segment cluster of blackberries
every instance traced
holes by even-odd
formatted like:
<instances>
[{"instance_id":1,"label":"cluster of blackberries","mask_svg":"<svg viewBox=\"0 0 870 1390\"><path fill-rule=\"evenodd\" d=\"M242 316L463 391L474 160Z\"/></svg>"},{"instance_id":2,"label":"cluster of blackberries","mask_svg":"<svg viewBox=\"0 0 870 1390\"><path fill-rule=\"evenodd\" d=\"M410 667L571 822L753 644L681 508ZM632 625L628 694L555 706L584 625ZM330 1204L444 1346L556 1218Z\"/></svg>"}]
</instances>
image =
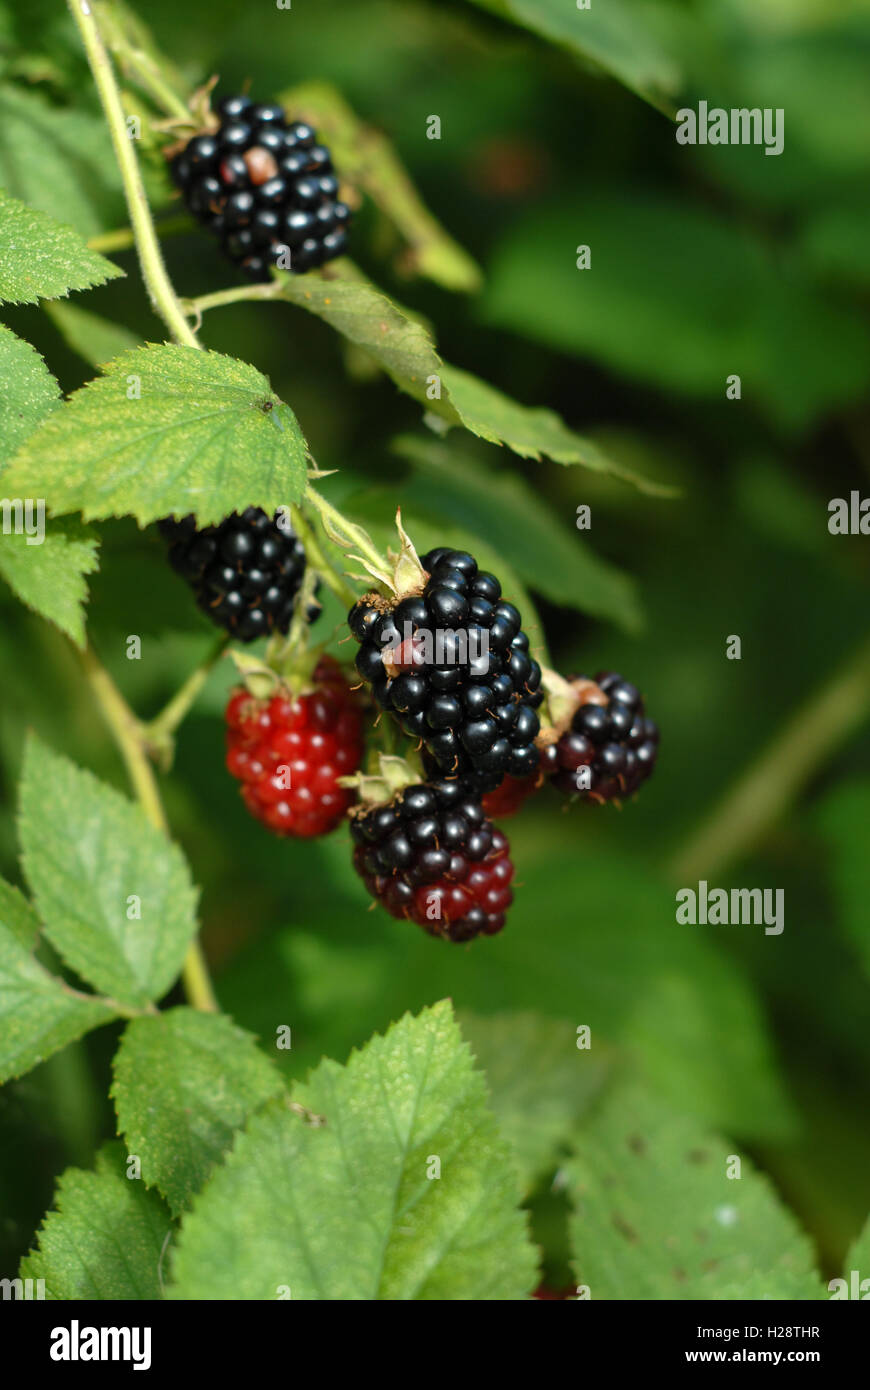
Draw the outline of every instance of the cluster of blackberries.
<instances>
[{"instance_id":1,"label":"cluster of blackberries","mask_svg":"<svg viewBox=\"0 0 870 1390\"><path fill-rule=\"evenodd\" d=\"M217 132L197 135L171 161L172 174L192 214L219 236L224 252L253 280L268 280L271 265L302 274L341 255L346 248L350 209L338 198L339 186L328 149L318 142L313 128L302 122L289 123L279 104L255 104L248 96L226 97L217 105L221 123Z\"/></svg>"},{"instance_id":2,"label":"cluster of blackberries","mask_svg":"<svg viewBox=\"0 0 870 1390\"><path fill-rule=\"evenodd\" d=\"M567 731L545 750L543 765L546 776L559 790L601 802L632 795L651 774L657 758L659 734L656 724L645 716L644 703L636 687L616 672L601 672L595 678L591 691L593 697L580 704ZM574 679L581 691L591 686L585 677Z\"/></svg>"},{"instance_id":3,"label":"cluster of blackberries","mask_svg":"<svg viewBox=\"0 0 870 1390\"><path fill-rule=\"evenodd\" d=\"M532 657L518 608L501 599L501 586L496 576L480 570L471 554L439 547L420 559L428 577L420 594L406 596L391 607L376 594L366 595L349 613L349 628L361 644L355 664L381 707L393 713L407 734L423 741L427 766L432 773L459 779L479 792L496 787L507 773L521 779L533 774L540 760L535 742L540 726L536 711L542 700L540 666Z\"/></svg>"},{"instance_id":4,"label":"cluster of blackberries","mask_svg":"<svg viewBox=\"0 0 870 1390\"><path fill-rule=\"evenodd\" d=\"M455 942L466 942L479 935L493 935L503 927L512 896L510 885L514 873L506 838L486 818L478 798L470 794L459 780L441 780L408 786L387 804L356 808L351 813L351 832L355 842L354 865L373 898L395 917L412 920L433 935Z\"/></svg>"},{"instance_id":5,"label":"cluster of blackberries","mask_svg":"<svg viewBox=\"0 0 870 1390\"><path fill-rule=\"evenodd\" d=\"M170 564L190 583L201 609L240 641L250 642L276 631L285 634L289 631L295 600L305 574L305 551L286 519L278 513L273 520L259 508L249 507L241 514L233 514L219 524L198 529L193 516L163 519L158 527L169 543Z\"/></svg>"}]
</instances>

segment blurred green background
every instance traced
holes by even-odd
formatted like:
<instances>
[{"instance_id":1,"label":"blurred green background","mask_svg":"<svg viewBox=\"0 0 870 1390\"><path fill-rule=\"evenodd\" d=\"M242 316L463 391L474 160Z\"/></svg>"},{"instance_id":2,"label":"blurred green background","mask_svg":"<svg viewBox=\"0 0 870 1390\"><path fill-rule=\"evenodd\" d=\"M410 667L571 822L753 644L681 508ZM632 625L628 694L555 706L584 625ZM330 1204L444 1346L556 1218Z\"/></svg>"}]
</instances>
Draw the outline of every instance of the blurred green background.
<instances>
[{"instance_id":1,"label":"blurred green background","mask_svg":"<svg viewBox=\"0 0 870 1390\"><path fill-rule=\"evenodd\" d=\"M401 273L401 244L370 199L360 209L351 251L373 281L433 326L444 355L524 404L548 406L617 459L680 494L658 498L581 468L526 461L456 430L441 441L422 424L419 406L367 369L328 327L289 305L233 305L205 317L204 344L256 364L295 410L319 466L342 471L325 489L368 521L388 522L396 503L438 535L459 527L494 548L531 589L554 664L563 672L615 667L640 686L663 733L659 769L634 805L566 812L544 793L509 827L519 889L504 935L464 951L440 945L368 908L342 833L317 846L276 842L248 817L223 764L222 707L233 671L223 663L181 733L175 767L163 786L171 822L201 886L205 938L222 1004L240 1023L270 1039L278 1022L292 1025L294 1046L283 1062L298 1075L325 1053L339 1058L403 1012L447 995L477 1016L519 1009L590 1026L674 1104L729 1134L757 1159L817 1242L824 1271L833 1271L869 1210L870 776L867 537L829 535L827 501L869 487L870 5L862 0L678 0L600 6L585 54L508 21L509 5L395 0L295 0L291 11L224 0L150 0L142 15L190 88L219 73L222 93L250 81L263 99L313 79L334 83L360 118L392 142L427 206L483 269L480 291L464 295ZM61 4L39 0L22 15L0 5L0 183L93 235L127 221L89 77ZM114 1030L103 1030L0 1093L0 1270L24 1250L66 1163L89 1163L95 1141L113 1130L106 1094ZM210 645L210 630L165 562L159 537L123 521L104 525L101 572L93 577L90 623L95 645L138 711L154 714ZM0 871L16 882L15 783L25 728L120 786L123 772L67 642L1 591ZM785 109L785 150L677 146L667 111L699 101ZM767 938L760 927L677 927L673 892L698 881L785 890L785 933ZM178 293L193 296L236 283L215 248L192 226L164 243ZM114 255L129 276L76 302L144 339L160 340L130 251ZM63 337L71 325L30 308L8 313L8 325L37 346L68 392L94 374ZM542 1195L535 1212L551 1283L564 1279L560 1202ZM755 828L727 794L754 767L762 778L751 805L782 792L783 810ZM512 6L559 37L565 7L528 0ZM589 601L577 555L609 577L605 606ZM148 173L160 213L177 213L154 154ZM143 636L142 662L125 661L125 637ZM765 763L800 707L808 718ZM574 529L579 505L592 507L592 531ZM728 374L741 375L742 400L725 399ZM577 245L591 246L591 270L575 269ZM742 638L742 660L725 659L730 634ZM429 115L441 116L442 139L425 138ZM61 166L47 183L39 159Z\"/></svg>"}]
</instances>

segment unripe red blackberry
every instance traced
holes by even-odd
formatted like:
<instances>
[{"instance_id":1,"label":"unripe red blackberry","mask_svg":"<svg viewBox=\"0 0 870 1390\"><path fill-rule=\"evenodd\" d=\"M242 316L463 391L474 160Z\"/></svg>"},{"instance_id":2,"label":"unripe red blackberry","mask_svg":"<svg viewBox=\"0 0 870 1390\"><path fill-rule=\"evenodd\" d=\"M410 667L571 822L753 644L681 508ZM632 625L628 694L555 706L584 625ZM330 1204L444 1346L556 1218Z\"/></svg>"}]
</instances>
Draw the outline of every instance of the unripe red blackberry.
<instances>
[{"instance_id":1,"label":"unripe red blackberry","mask_svg":"<svg viewBox=\"0 0 870 1390\"><path fill-rule=\"evenodd\" d=\"M337 781L358 771L363 749L362 717L356 700L337 662L326 656L319 661L310 682L298 695L283 687L268 699L255 699L244 686L232 691L226 710L228 771L242 782L242 796L250 812L276 834L295 838L314 838L337 828L353 800L353 793Z\"/></svg>"},{"instance_id":2,"label":"unripe red blackberry","mask_svg":"<svg viewBox=\"0 0 870 1390\"><path fill-rule=\"evenodd\" d=\"M305 571L305 551L289 524L282 518L280 525L259 508L250 507L242 514L233 514L218 525L198 529L193 515L180 520L165 518L158 527L169 544L169 561L193 588L199 606L218 624L246 643L276 631L286 635L292 618L294 605ZM312 619L319 610L315 605L308 614Z\"/></svg>"},{"instance_id":3,"label":"unripe red blackberry","mask_svg":"<svg viewBox=\"0 0 870 1390\"><path fill-rule=\"evenodd\" d=\"M267 280L273 264L300 275L345 253L351 213L348 205L338 198L339 187L328 148L318 143L314 130L304 122L289 122L278 104L256 104L247 96L230 96L218 102L219 127L216 132L197 135L171 160L171 173L192 214L219 236L224 253L253 280Z\"/></svg>"},{"instance_id":4,"label":"unripe red blackberry","mask_svg":"<svg viewBox=\"0 0 870 1390\"><path fill-rule=\"evenodd\" d=\"M444 781L410 785L385 804L353 808L349 816L354 844L354 866L373 898L395 917L414 921L432 935L454 942L466 942L481 934L493 935L502 929L512 897L510 885L514 873L505 836L488 821L477 798L468 795L459 782Z\"/></svg>"},{"instance_id":5,"label":"unripe red blackberry","mask_svg":"<svg viewBox=\"0 0 870 1390\"><path fill-rule=\"evenodd\" d=\"M377 704L394 714L408 735L420 739L427 753L427 764L446 777L463 779L479 793L498 785L506 773L521 778L534 773L540 758L534 742L541 726L536 711L542 700L540 666L529 654L529 643L518 608L501 598L501 585L494 575L481 571L469 553L439 548L420 558L422 573L420 591L391 602L374 593L364 596L349 613L349 627L361 645L356 662L359 673L370 684Z\"/></svg>"},{"instance_id":6,"label":"unripe red blackberry","mask_svg":"<svg viewBox=\"0 0 870 1390\"><path fill-rule=\"evenodd\" d=\"M581 702L574 713L569 728L545 751L544 770L552 784L565 793L603 802L632 795L652 773L658 754L659 732L655 723L645 717L644 703L637 688L614 672L600 672L592 683L585 677L573 678L572 682L581 693Z\"/></svg>"}]
</instances>

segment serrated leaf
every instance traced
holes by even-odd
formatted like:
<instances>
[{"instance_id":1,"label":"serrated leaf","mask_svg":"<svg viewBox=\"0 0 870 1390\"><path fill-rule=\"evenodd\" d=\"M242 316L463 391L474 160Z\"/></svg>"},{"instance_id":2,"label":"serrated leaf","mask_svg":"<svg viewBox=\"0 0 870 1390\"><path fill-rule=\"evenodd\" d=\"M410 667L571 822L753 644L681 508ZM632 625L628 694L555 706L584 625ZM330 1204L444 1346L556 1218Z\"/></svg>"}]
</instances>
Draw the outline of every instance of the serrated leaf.
<instances>
[{"instance_id":1,"label":"serrated leaf","mask_svg":"<svg viewBox=\"0 0 870 1390\"><path fill-rule=\"evenodd\" d=\"M45 1298L52 1300L156 1300L161 1298L160 1263L172 1222L168 1211L158 1194L146 1190L144 1182L126 1176L126 1155L121 1143L111 1142L98 1151L94 1172L70 1168L58 1179L54 1209L47 1214L38 1233L38 1247L22 1260L20 1278L45 1279Z\"/></svg>"},{"instance_id":2,"label":"serrated leaf","mask_svg":"<svg viewBox=\"0 0 870 1390\"><path fill-rule=\"evenodd\" d=\"M98 569L96 537L72 520L49 523L41 544L30 545L26 534L0 534L0 573L21 601L61 629L81 648L85 642L84 608L89 596L85 576Z\"/></svg>"},{"instance_id":3,"label":"serrated leaf","mask_svg":"<svg viewBox=\"0 0 870 1390\"><path fill-rule=\"evenodd\" d=\"M187 1207L231 1142L235 1133L259 1107L284 1092L283 1079L249 1034L236 1027L227 1016L202 1014L188 1008L177 1008L157 1016L137 1019L128 1024L114 1061L113 1093L120 1131L124 1134L129 1153L140 1156L144 1181L157 1187L175 1212Z\"/></svg>"},{"instance_id":4,"label":"serrated leaf","mask_svg":"<svg viewBox=\"0 0 870 1390\"><path fill-rule=\"evenodd\" d=\"M563 464L577 464L624 479L647 493L670 495L671 490L641 477L604 455L597 445L568 429L554 412L521 406L470 374L443 362L426 328L395 305L386 295L359 279L287 276L281 282L279 295L323 319L354 344L368 352L400 388L422 404L427 412L493 443L502 444L523 456L538 459L546 455ZM430 395L440 388L440 396Z\"/></svg>"},{"instance_id":5,"label":"serrated leaf","mask_svg":"<svg viewBox=\"0 0 870 1390\"><path fill-rule=\"evenodd\" d=\"M42 967L31 954L25 938L32 928L32 918L23 899L15 900L7 884L0 886L0 1082L22 1075L76 1038L115 1017L115 1012L103 1001L76 994Z\"/></svg>"},{"instance_id":6,"label":"serrated leaf","mask_svg":"<svg viewBox=\"0 0 870 1390\"><path fill-rule=\"evenodd\" d=\"M648 23L649 11L635 0L596 0L582 7L566 0L474 0L482 7L568 49L587 63L591 62L661 109L669 110L683 79L676 61L662 49L653 27Z\"/></svg>"},{"instance_id":7,"label":"serrated leaf","mask_svg":"<svg viewBox=\"0 0 870 1390\"><path fill-rule=\"evenodd\" d=\"M0 325L0 455L0 469L41 421L60 401L60 388L39 354L30 344L19 338L3 325Z\"/></svg>"},{"instance_id":8,"label":"serrated leaf","mask_svg":"<svg viewBox=\"0 0 870 1390\"><path fill-rule=\"evenodd\" d=\"M405 436L395 442L396 451L413 462L416 470L408 494L414 506L433 518L440 515L484 535L495 551L509 555L512 565L528 586L556 603L617 622L628 631L637 631L642 622L635 585L629 576L595 555L582 533L559 522L537 492L519 474L488 470L450 446Z\"/></svg>"},{"instance_id":9,"label":"serrated leaf","mask_svg":"<svg viewBox=\"0 0 870 1390\"><path fill-rule=\"evenodd\" d=\"M7 83L0 85L0 128L4 132L0 153L0 183L14 197L72 227L84 238L124 223L127 211L107 124L101 116L83 110L55 105L38 92Z\"/></svg>"},{"instance_id":10,"label":"serrated leaf","mask_svg":"<svg viewBox=\"0 0 870 1390\"><path fill-rule=\"evenodd\" d=\"M480 270L469 255L447 233L424 205L395 151L383 135L360 120L337 90L328 83L315 82L293 88L280 100L293 118L308 120L332 150L335 165L344 178L369 195L384 215L398 229L407 246L399 260L399 272L421 274L451 290L471 292L478 288L482 279Z\"/></svg>"},{"instance_id":11,"label":"serrated leaf","mask_svg":"<svg viewBox=\"0 0 870 1390\"><path fill-rule=\"evenodd\" d=\"M48 303L43 307L70 348L91 366L101 367L122 354L139 346L141 341L127 328L82 308L70 302L57 301Z\"/></svg>"},{"instance_id":12,"label":"serrated leaf","mask_svg":"<svg viewBox=\"0 0 870 1390\"><path fill-rule=\"evenodd\" d=\"M64 296L71 290L90 288L122 275L123 271L102 256L90 250L77 232L43 212L24 204L0 189L0 301L16 303L35 303L38 299Z\"/></svg>"},{"instance_id":13,"label":"serrated leaf","mask_svg":"<svg viewBox=\"0 0 870 1390\"><path fill-rule=\"evenodd\" d=\"M818 813L819 824L830 848L834 887L844 928L863 964L866 972L870 975L870 919L866 908L870 891L870 862L867 855L866 829L870 815L870 780L856 780L838 788L826 798Z\"/></svg>"},{"instance_id":14,"label":"serrated leaf","mask_svg":"<svg viewBox=\"0 0 870 1390\"><path fill-rule=\"evenodd\" d=\"M142 525L166 515L194 513L202 525L221 521L227 514L254 505L270 512L299 500L305 485L307 448L293 412L275 396L266 377L251 366L220 354L176 345L148 345L122 355L109 364L104 375L83 387L30 438L11 466L3 485L40 491L55 514L81 510L86 519L132 514Z\"/></svg>"},{"instance_id":15,"label":"serrated leaf","mask_svg":"<svg viewBox=\"0 0 870 1390\"><path fill-rule=\"evenodd\" d=\"M569 1022L559 1022L531 1012L501 1013L488 1016L459 1011L458 1023L484 1073L501 1133L512 1143L527 1189L532 1187L536 1178L555 1168L559 1156L565 1152L579 1121L608 1079L613 1054L601 1044L589 1049L578 1049L576 1026Z\"/></svg>"},{"instance_id":16,"label":"serrated leaf","mask_svg":"<svg viewBox=\"0 0 870 1390\"><path fill-rule=\"evenodd\" d=\"M317 1127L279 1102L255 1117L184 1220L173 1267L173 1297L191 1299L275 1299L287 1285L293 1300L512 1299L528 1295L535 1281L535 1253L526 1236L524 1217L517 1207L517 1181L487 1105L485 1088L445 1000L414 1018L408 1015L351 1057L345 1068L326 1060L294 1094L294 1101L326 1119ZM435 1157L441 1160L441 1177L429 1177Z\"/></svg>"},{"instance_id":17,"label":"serrated leaf","mask_svg":"<svg viewBox=\"0 0 870 1390\"><path fill-rule=\"evenodd\" d=\"M577 1282L589 1286L591 1299L714 1300L749 1297L812 1299L823 1296L810 1242L767 1182L730 1143L709 1134L665 1105L645 1087L626 1085L613 1092L581 1132L576 1156L562 1168L574 1209L570 1226ZM740 1159L740 1176L728 1177L735 1157Z\"/></svg>"},{"instance_id":18,"label":"serrated leaf","mask_svg":"<svg viewBox=\"0 0 870 1390\"><path fill-rule=\"evenodd\" d=\"M0 920L24 950L31 951L35 945L40 931L40 924L38 916L29 901L17 887L0 878Z\"/></svg>"},{"instance_id":19,"label":"serrated leaf","mask_svg":"<svg viewBox=\"0 0 870 1390\"><path fill-rule=\"evenodd\" d=\"M23 866L47 937L69 966L102 993L134 1009L162 997L178 975L189 943L195 932L196 895L182 852L147 820L140 808L31 736L25 750L20 797L20 833Z\"/></svg>"}]
</instances>

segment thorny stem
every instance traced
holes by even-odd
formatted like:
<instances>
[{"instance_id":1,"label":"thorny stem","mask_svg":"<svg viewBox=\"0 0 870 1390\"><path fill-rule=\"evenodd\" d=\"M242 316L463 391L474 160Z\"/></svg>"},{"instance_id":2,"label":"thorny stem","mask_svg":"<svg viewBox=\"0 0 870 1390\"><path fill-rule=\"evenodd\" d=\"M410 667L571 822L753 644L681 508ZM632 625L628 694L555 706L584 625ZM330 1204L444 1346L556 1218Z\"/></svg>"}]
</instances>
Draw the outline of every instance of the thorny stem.
<instances>
[{"instance_id":1,"label":"thorny stem","mask_svg":"<svg viewBox=\"0 0 870 1390\"><path fill-rule=\"evenodd\" d=\"M177 342L196 349L201 346L186 319L166 271L132 141L128 134L125 117L114 72L88 0L68 0L69 9L79 30L106 117L123 183L142 273L152 304Z\"/></svg>"},{"instance_id":2,"label":"thorny stem","mask_svg":"<svg viewBox=\"0 0 870 1390\"><path fill-rule=\"evenodd\" d=\"M110 254L114 252L129 249L136 245L135 235L132 228L125 227L97 234L88 239L87 245L91 250L103 254ZM191 219L185 215L163 219L154 229L162 237L185 233L191 229Z\"/></svg>"},{"instance_id":3,"label":"thorny stem","mask_svg":"<svg viewBox=\"0 0 870 1390\"><path fill-rule=\"evenodd\" d=\"M144 750L139 722L92 648L88 646L81 655L85 674L124 761L132 787L141 806L151 824L161 832L168 835L168 826L153 771ZM190 943L183 967L182 978L186 994L193 1007L205 1012L218 1012L218 1005L213 992L206 963L198 940Z\"/></svg>"},{"instance_id":4,"label":"thorny stem","mask_svg":"<svg viewBox=\"0 0 870 1390\"><path fill-rule=\"evenodd\" d=\"M137 42L134 35L126 31L123 11L119 16L114 5L107 7L101 5L100 10L105 43L120 64L122 71L129 74L134 82L151 96L154 101L169 116L185 122L191 121L191 112L183 99L168 82L157 59Z\"/></svg>"},{"instance_id":5,"label":"thorny stem","mask_svg":"<svg viewBox=\"0 0 870 1390\"><path fill-rule=\"evenodd\" d=\"M818 692L813 695L727 794L696 834L669 863L669 877L682 884L719 872L747 851L767 833L813 773L870 714L870 641L863 643L854 657Z\"/></svg>"}]
</instances>

